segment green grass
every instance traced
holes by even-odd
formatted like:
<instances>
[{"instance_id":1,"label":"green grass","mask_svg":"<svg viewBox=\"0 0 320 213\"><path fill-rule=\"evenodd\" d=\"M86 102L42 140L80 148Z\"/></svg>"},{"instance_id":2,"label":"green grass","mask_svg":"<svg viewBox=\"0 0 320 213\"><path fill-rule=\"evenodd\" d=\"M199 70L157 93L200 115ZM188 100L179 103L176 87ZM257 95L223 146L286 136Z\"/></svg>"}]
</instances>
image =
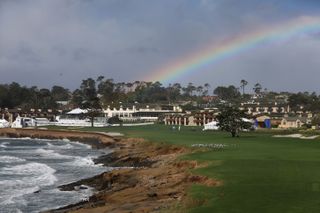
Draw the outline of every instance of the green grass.
<instances>
[{"instance_id":1,"label":"green grass","mask_svg":"<svg viewBox=\"0 0 320 213\"><path fill-rule=\"evenodd\" d=\"M197 152L183 156L184 160L195 160L209 163L208 167L195 170L192 172L224 181L221 187L207 187L199 185L193 185L189 191L189 195L198 205L187 208L190 213L316 213L320 212L320 140L307 140L284 138L273 138L269 132L257 133L243 133L240 138L231 138L229 134L220 132L203 132L198 128L183 127L180 132L171 130L169 126L154 125L145 127L123 127L101 128L87 128L81 130L119 132L129 137L141 137L152 141L187 146L200 143L205 144L227 144L225 149L201 149Z\"/></svg>"}]
</instances>

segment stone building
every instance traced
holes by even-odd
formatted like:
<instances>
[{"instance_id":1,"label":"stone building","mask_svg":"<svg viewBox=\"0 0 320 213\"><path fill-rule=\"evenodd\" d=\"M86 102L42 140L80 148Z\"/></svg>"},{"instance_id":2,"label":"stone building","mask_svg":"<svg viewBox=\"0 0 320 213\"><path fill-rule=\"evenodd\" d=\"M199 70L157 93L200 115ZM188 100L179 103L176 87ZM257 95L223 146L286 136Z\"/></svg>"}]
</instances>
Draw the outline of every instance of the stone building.
<instances>
[{"instance_id":1,"label":"stone building","mask_svg":"<svg viewBox=\"0 0 320 213\"><path fill-rule=\"evenodd\" d=\"M173 125L192 126L204 126L204 124L206 124L215 120L216 114L216 110L200 110L202 111L183 113L169 113L165 115L164 122L167 125Z\"/></svg>"}]
</instances>

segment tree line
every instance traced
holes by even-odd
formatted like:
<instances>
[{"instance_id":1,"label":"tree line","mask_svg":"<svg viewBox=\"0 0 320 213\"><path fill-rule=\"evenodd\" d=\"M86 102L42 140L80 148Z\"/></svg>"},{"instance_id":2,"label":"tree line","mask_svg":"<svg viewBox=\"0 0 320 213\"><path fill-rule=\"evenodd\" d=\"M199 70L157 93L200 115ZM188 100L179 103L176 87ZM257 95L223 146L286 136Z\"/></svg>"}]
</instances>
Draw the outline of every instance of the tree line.
<instances>
[{"instance_id":1,"label":"tree line","mask_svg":"<svg viewBox=\"0 0 320 213\"><path fill-rule=\"evenodd\" d=\"M148 82L142 81L128 82L116 82L112 79L107 79L101 75L97 79L89 78L82 80L79 87L72 91L61 86L54 86L50 89L46 88L39 88L36 86L27 87L15 82L8 84L0 84L0 108L17 108L28 109L33 108L50 109L54 109L58 107L58 102L63 101L69 101L72 107L81 107L85 108L90 107L113 105L136 103L174 103L187 100L196 100L200 97L210 95L210 85L207 83L196 87L192 82L183 87L180 83L171 84L164 86L159 82Z\"/></svg>"},{"instance_id":2,"label":"tree line","mask_svg":"<svg viewBox=\"0 0 320 213\"><path fill-rule=\"evenodd\" d=\"M121 105L143 103L174 104L197 103L198 105L210 103L214 105L216 101L223 101L229 103L237 104L251 99L253 93L259 102L270 102L274 101L280 96L284 96L289 97L285 100L294 110L298 110L302 106L306 109L312 111L319 111L320 107L320 97L315 93L301 92L297 93L279 92L271 92L263 88L260 83L254 84L251 94L247 93L245 89L248 85L247 80L241 80L238 86L234 85L226 86L219 86L213 89L209 83L201 85L197 85L190 83L183 85L179 83L175 83L164 86L159 82L147 82L143 81L125 82L116 82L112 79L100 75L97 79L89 78L82 80L78 88L72 91L62 86L54 86L50 89L44 88L22 86L18 83L14 82L10 84L0 84L0 108L17 108L28 109L32 108L51 109L55 109L59 108L59 101L68 101L71 107L92 108L97 108ZM214 95L215 99L205 99L204 97Z\"/></svg>"},{"instance_id":3,"label":"tree line","mask_svg":"<svg viewBox=\"0 0 320 213\"><path fill-rule=\"evenodd\" d=\"M35 86L30 87L22 86L14 81L13 83L9 84L0 84L0 108L8 108L10 109L18 107L24 109L36 108L47 109L54 109L58 107L57 101L66 101L70 99L71 95L68 89L64 88L60 86L54 86L50 89L43 88L41 89Z\"/></svg>"}]
</instances>

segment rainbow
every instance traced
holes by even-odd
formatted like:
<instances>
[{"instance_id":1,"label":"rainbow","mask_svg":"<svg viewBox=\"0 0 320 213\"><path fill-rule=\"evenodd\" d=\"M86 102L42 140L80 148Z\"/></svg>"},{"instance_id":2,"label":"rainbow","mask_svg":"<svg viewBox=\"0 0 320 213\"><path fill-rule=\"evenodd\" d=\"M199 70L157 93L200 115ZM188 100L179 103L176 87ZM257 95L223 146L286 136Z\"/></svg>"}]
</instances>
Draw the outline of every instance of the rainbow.
<instances>
[{"instance_id":1,"label":"rainbow","mask_svg":"<svg viewBox=\"0 0 320 213\"><path fill-rule=\"evenodd\" d=\"M206 65L210 65L250 49L256 48L262 45L270 44L271 42L287 40L295 36L311 33L320 32L320 18L316 17L299 17L288 22L282 23L278 25L260 29L246 34L235 37L217 44L207 45L207 48L201 49L179 59L169 64L154 71L147 77L146 81L159 81L163 83L169 83L181 76L197 71Z\"/></svg>"}]
</instances>

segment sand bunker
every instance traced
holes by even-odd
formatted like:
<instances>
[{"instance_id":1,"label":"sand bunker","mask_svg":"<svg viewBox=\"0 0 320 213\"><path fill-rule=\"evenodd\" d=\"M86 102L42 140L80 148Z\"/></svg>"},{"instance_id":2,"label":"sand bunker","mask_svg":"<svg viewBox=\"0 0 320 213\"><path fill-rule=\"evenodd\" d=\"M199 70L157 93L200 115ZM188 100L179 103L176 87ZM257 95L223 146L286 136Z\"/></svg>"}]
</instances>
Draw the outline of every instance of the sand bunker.
<instances>
[{"instance_id":1,"label":"sand bunker","mask_svg":"<svg viewBox=\"0 0 320 213\"><path fill-rule=\"evenodd\" d=\"M319 135L309 136L304 136L301 134L290 134L288 135L275 135L272 137L283 138L292 138L307 139L315 139L315 138L319 137Z\"/></svg>"}]
</instances>

